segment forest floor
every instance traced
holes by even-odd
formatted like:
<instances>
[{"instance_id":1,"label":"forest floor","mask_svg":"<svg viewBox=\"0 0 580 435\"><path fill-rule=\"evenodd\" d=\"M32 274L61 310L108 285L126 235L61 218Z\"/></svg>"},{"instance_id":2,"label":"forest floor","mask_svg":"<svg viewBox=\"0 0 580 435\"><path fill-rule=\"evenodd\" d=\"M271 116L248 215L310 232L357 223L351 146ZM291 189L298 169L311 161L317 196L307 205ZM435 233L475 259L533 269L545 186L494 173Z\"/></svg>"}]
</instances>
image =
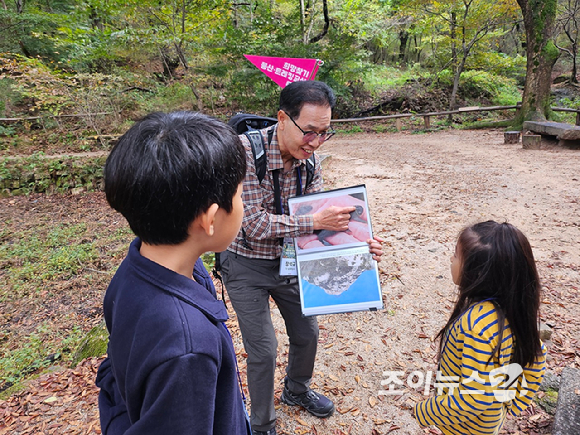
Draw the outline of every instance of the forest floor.
<instances>
[{"instance_id":1,"label":"forest floor","mask_svg":"<svg viewBox=\"0 0 580 435\"><path fill-rule=\"evenodd\" d=\"M580 151L563 149L548 143L543 150L523 150L520 145L504 145L502 130L449 130L431 133L369 133L336 136L321 148L326 186L332 188L366 184L374 234L385 238L383 258L379 266L385 305L382 311L319 316L320 344L312 387L327 394L336 404L337 412L325 421L311 416L303 410L277 403L278 429L279 434L438 434L437 430L420 428L411 415L410 406L425 398L425 386L396 385L396 394L384 395L384 371L402 371L404 382L412 372L435 373L437 344L433 339L450 314L455 294L449 271L450 258L459 231L467 225L484 220L508 221L522 230L531 242L543 285L541 319L554 330L548 346L548 369L558 375L565 366L580 368L580 204ZM0 306L0 326L16 333L44 320L60 323L64 329L74 323L89 328L100 322L102 298L108 281L122 258L131 238L121 217L109 209L102 193L74 195L38 195L0 199L0 221L10 226L1 231L39 230L62 223L83 222L120 235L115 243L97 247L104 258L83 271L84 275L61 282L51 282L39 301L23 300ZM24 388L0 403L0 434L100 434L94 377L101 358L91 358L73 368L57 367L28 382ZM550 434L554 417L535 404L520 417L506 421L502 434ZM278 310L272 305L274 323L278 331L279 349L276 396L280 395L289 345ZM245 372L245 356L234 312L229 304L230 324L242 376Z\"/></svg>"}]
</instances>

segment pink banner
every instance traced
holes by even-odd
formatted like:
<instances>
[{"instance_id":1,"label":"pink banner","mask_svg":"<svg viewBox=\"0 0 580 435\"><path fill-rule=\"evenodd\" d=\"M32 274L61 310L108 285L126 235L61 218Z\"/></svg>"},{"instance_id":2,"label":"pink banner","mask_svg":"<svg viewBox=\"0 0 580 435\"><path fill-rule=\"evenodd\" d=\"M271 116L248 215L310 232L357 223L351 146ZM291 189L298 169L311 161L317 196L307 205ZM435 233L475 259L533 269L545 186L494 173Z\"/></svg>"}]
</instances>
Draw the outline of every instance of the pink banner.
<instances>
[{"instance_id":1,"label":"pink banner","mask_svg":"<svg viewBox=\"0 0 580 435\"><path fill-rule=\"evenodd\" d=\"M316 74L318 70L320 62L318 59L290 58L271 57L251 55L244 55L251 63L281 87L283 88L290 83L297 81L301 81L314 80Z\"/></svg>"}]
</instances>

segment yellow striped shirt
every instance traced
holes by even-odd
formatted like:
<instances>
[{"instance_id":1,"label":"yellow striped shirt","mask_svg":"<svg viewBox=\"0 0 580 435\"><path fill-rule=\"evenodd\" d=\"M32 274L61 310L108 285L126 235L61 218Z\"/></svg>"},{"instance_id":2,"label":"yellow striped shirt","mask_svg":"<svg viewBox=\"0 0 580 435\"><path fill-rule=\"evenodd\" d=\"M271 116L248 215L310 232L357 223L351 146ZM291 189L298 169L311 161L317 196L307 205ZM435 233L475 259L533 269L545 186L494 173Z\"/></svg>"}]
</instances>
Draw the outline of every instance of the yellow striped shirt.
<instances>
[{"instance_id":1,"label":"yellow striped shirt","mask_svg":"<svg viewBox=\"0 0 580 435\"><path fill-rule=\"evenodd\" d=\"M525 384L520 377L511 388L515 396L510 400L500 395L506 391L501 389L503 378L495 369L506 368L510 364L513 342L511 330L507 322L503 334L499 362L494 358L488 362L498 342L498 318L495 306L490 302L486 301L474 304L459 318L453 324L446 335L439 367L439 394L415 405L415 417L422 426L435 425L447 435L493 435L498 434L508 412L518 416L527 407L538 390L544 374L546 349L542 343L543 356L533 364L524 368ZM446 384L454 384L454 387L442 388Z\"/></svg>"}]
</instances>

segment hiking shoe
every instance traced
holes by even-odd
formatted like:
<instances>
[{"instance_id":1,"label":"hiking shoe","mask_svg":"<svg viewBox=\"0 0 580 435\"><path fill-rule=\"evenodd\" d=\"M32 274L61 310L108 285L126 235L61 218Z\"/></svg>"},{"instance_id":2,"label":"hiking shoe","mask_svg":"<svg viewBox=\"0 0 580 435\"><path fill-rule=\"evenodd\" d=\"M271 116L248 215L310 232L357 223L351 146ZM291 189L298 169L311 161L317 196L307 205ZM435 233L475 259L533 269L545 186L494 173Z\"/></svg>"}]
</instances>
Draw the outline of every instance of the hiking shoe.
<instances>
[{"instance_id":1,"label":"hiking shoe","mask_svg":"<svg viewBox=\"0 0 580 435\"><path fill-rule=\"evenodd\" d=\"M275 427L274 427L266 431L264 431L252 430L252 435L276 435L276 431Z\"/></svg>"},{"instance_id":2,"label":"hiking shoe","mask_svg":"<svg viewBox=\"0 0 580 435\"><path fill-rule=\"evenodd\" d=\"M298 405L305 409L314 416L322 418L328 417L333 414L335 408L333 402L323 395L316 392L310 389L304 393L298 394L291 393L286 386L285 387L281 395L281 401L286 404L291 406Z\"/></svg>"}]
</instances>

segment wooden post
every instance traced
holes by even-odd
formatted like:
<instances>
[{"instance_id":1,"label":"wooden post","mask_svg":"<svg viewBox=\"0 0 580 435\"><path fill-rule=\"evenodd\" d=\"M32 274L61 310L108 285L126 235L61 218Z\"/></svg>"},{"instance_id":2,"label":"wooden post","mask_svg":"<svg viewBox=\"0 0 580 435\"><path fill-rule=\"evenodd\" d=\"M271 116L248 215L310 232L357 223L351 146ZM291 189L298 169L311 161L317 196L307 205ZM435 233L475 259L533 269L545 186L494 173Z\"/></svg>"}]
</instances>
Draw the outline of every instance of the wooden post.
<instances>
[{"instance_id":1,"label":"wooden post","mask_svg":"<svg viewBox=\"0 0 580 435\"><path fill-rule=\"evenodd\" d=\"M396 124L397 131L400 132L402 129L402 125L401 118L396 118L395 122Z\"/></svg>"},{"instance_id":2,"label":"wooden post","mask_svg":"<svg viewBox=\"0 0 580 435\"><path fill-rule=\"evenodd\" d=\"M430 128L430 116L424 116L424 120L425 128L428 129Z\"/></svg>"},{"instance_id":3,"label":"wooden post","mask_svg":"<svg viewBox=\"0 0 580 435\"><path fill-rule=\"evenodd\" d=\"M524 134L522 137L522 148L525 149L539 150L541 147L541 135L528 134Z\"/></svg>"},{"instance_id":4,"label":"wooden post","mask_svg":"<svg viewBox=\"0 0 580 435\"><path fill-rule=\"evenodd\" d=\"M580 126L580 111L577 111L576 114L576 125L579 126Z\"/></svg>"},{"instance_id":5,"label":"wooden post","mask_svg":"<svg viewBox=\"0 0 580 435\"><path fill-rule=\"evenodd\" d=\"M504 144L515 144L519 143L520 136L520 132L518 131L506 131L504 134Z\"/></svg>"}]
</instances>

